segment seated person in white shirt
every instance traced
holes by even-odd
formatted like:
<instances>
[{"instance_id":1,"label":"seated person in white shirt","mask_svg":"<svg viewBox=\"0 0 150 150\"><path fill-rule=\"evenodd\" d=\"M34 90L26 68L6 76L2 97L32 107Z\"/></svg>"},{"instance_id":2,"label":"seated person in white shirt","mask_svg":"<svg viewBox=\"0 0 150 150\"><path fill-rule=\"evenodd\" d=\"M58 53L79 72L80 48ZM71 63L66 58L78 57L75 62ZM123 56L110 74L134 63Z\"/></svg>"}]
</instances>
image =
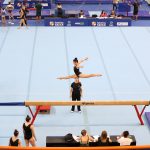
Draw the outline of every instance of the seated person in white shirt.
<instances>
[{"instance_id":1,"label":"seated person in white shirt","mask_svg":"<svg viewBox=\"0 0 150 150\"><path fill-rule=\"evenodd\" d=\"M84 18L84 12L85 11L81 10L80 9L79 18Z\"/></svg>"},{"instance_id":2,"label":"seated person in white shirt","mask_svg":"<svg viewBox=\"0 0 150 150\"><path fill-rule=\"evenodd\" d=\"M132 142L133 140L130 138L129 133L128 131L124 131L122 135L120 137L119 136L117 140L118 142L119 144L120 142L120 146L129 146Z\"/></svg>"}]
</instances>

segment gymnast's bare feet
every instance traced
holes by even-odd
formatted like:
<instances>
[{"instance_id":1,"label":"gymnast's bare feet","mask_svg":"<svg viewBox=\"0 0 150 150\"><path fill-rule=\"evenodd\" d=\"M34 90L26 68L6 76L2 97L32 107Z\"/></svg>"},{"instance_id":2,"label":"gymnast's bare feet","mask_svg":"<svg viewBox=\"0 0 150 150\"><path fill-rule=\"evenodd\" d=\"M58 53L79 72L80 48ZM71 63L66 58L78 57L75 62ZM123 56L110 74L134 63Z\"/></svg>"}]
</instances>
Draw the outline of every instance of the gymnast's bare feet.
<instances>
[{"instance_id":1,"label":"gymnast's bare feet","mask_svg":"<svg viewBox=\"0 0 150 150\"><path fill-rule=\"evenodd\" d=\"M102 74L98 74L95 76L99 77L103 75Z\"/></svg>"},{"instance_id":2,"label":"gymnast's bare feet","mask_svg":"<svg viewBox=\"0 0 150 150\"><path fill-rule=\"evenodd\" d=\"M63 77L57 77L59 78L55 78L61 80L66 79Z\"/></svg>"}]
</instances>

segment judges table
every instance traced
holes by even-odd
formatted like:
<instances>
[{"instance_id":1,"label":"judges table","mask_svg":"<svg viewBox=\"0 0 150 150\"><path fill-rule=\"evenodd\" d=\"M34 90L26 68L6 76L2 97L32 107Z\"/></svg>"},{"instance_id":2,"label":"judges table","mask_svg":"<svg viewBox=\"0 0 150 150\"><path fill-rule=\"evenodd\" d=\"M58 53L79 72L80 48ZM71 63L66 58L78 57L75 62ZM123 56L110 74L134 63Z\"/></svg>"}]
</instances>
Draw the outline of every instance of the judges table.
<instances>
[{"instance_id":1,"label":"judges table","mask_svg":"<svg viewBox=\"0 0 150 150\"><path fill-rule=\"evenodd\" d=\"M104 18L106 19L102 18L45 18L44 21L44 25L47 26L54 27L54 26L56 27L69 26L67 27L72 26L78 26L80 27L85 26L95 26L99 27L112 26L110 27L115 26L131 26L131 19L129 18Z\"/></svg>"},{"instance_id":2,"label":"judges table","mask_svg":"<svg viewBox=\"0 0 150 150\"><path fill-rule=\"evenodd\" d=\"M46 139L46 147L79 147L80 145L80 143L78 142L67 142L65 141L65 137L63 136L47 136ZM117 146L121 145L117 142L117 135L114 135L110 136L110 138L112 141L111 145L113 146ZM136 140L134 135L130 135L130 136L133 141L131 144L132 145L136 145ZM96 146L98 145L97 142L91 142L90 141L89 146Z\"/></svg>"}]
</instances>

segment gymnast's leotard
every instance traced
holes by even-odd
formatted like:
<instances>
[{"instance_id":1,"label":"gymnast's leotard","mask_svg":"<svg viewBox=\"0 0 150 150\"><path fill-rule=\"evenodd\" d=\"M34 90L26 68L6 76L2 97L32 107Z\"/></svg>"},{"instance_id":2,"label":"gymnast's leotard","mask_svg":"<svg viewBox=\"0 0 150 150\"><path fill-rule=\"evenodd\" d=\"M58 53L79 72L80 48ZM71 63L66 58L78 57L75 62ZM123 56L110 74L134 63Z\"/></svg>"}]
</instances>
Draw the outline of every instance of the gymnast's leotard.
<instances>
[{"instance_id":1,"label":"gymnast's leotard","mask_svg":"<svg viewBox=\"0 0 150 150\"><path fill-rule=\"evenodd\" d=\"M31 128L31 124L30 123L27 127L25 123L24 122L23 127L24 133L24 137L26 140L30 140L32 137L32 132L30 126Z\"/></svg>"},{"instance_id":2,"label":"gymnast's leotard","mask_svg":"<svg viewBox=\"0 0 150 150\"><path fill-rule=\"evenodd\" d=\"M16 139L14 142L11 136L10 141L10 146L18 146L19 144L19 139Z\"/></svg>"},{"instance_id":3,"label":"gymnast's leotard","mask_svg":"<svg viewBox=\"0 0 150 150\"><path fill-rule=\"evenodd\" d=\"M25 19L25 14L23 10L23 14L21 18L22 19L26 20Z\"/></svg>"},{"instance_id":4,"label":"gymnast's leotard","mask_svg":"<svg viewBox=\"0 0 150 150\"><path fill-rule=\"evenodd\" d=\"M74 72L78 78L81 73L79 69L79 67L78 69L75 65L74 68Z\"/></svg>"}]
</instances>

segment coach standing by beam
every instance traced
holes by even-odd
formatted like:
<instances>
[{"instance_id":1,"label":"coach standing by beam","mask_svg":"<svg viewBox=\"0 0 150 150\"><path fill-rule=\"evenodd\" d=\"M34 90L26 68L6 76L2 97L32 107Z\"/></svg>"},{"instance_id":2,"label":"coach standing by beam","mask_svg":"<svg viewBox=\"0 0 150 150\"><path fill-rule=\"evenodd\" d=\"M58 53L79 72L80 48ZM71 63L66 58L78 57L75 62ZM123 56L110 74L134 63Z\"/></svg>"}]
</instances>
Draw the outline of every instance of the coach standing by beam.
<instances>
[{"instance_id":1,"label":"coach standing by beam","mask_svg":"<svg viewBox=\"0 0 150 150\"><path fill-rule=\"evenodd\" d=\"M72 97L72 101L80 101L81 100L82 92L82 85L80 81L79 82L79 78L75 78L75 81L71 84L70 95L71 99ZM75 106L72 106L71 111L72 112L74 112L75 108ZM81 112L81 110L80 106L77 106L78 112Z\"/></svg>"}]
</instances>

